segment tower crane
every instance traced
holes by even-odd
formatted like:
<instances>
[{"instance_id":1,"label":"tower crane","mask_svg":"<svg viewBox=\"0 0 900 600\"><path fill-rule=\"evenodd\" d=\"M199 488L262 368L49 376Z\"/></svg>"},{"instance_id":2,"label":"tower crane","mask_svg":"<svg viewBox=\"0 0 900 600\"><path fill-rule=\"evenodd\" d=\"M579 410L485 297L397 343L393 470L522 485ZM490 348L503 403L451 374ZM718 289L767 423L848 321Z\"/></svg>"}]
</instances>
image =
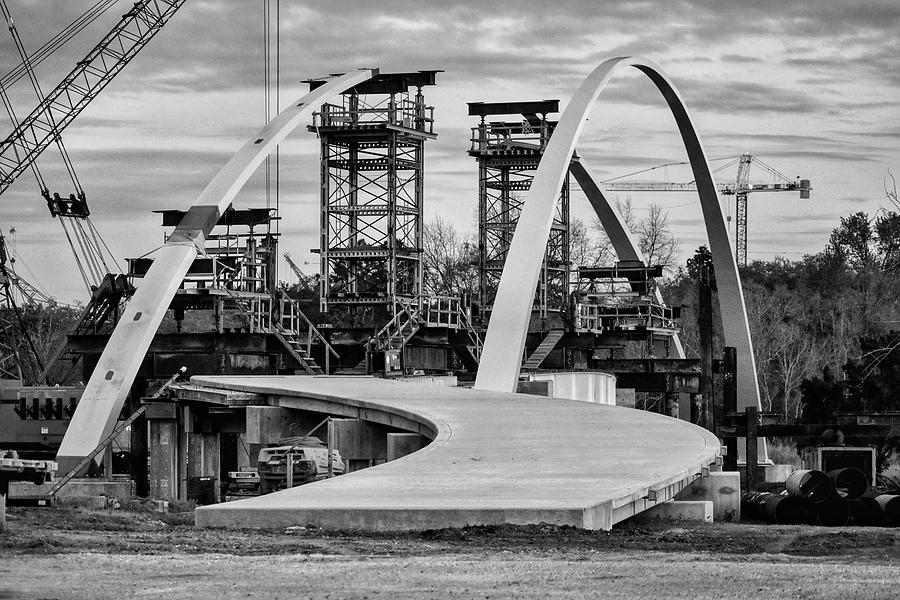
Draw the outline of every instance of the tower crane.
<instances>
[{"instance_id":1,"label":"tower crane","mask_svg":"<svg viewBox=\"0 0 900 600\"><path fill-rule=\"evenodd\" d=\"M719 171L737 165L737 173L733 182L716 184L721 195L735 197L735 256L738 266L747 266L747 225L748 221L747 202L749 193L766 192L800 192L800 199L809 199L811 189L809 179L790 179L755 156L748 153L721 160L731 161L715 170ZM696 183L692 181L684 183L662 182L647 182L622 180L632 176L676 165L689 164L684 162L661 165L601 182L607 191L697 191ZM768 183L751 183L749 173L752 164L758 165L773 176L774 182Z\"/></svg>"}]
</instances>

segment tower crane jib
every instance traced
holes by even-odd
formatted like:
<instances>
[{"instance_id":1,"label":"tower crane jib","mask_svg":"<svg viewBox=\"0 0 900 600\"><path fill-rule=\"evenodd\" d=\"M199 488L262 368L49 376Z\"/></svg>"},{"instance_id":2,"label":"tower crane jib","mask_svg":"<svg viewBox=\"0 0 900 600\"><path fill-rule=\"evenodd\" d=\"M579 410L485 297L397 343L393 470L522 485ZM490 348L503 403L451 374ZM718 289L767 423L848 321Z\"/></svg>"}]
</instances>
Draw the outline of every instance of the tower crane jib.
<instances>
[{"instance_id":1,"label":"tower crane jib","mask_svg":"<svg viewBox=\"0 0 900 600\"><path fill-rule=\"evenodd\" d=\"M721 169L737 164L737 172L733 182L719 183L717 187L720 194L728 196L735 195L735 256L739 266L747 266L747 225L748 221L747 200L749 193L766 192L786 192L791 191L800 192L800 199L809 199L811 189L809 180L797 178L792 180L750 153L745 153L737 157L731 157L723 160L731 160ZM626 191L637 192L646 191L659 192L682 191L696 191L697 187L695 181L679 183L668 181L668 175L663 182L652 182L632 180L628 175L601 181L607 191ZM766 183L750 183L750 165L758 165L772 176L773 181ZM635 172L636 175L660 169L666 169L670 166L688 163L668 163Z\"/></svg>"}]
</instances>

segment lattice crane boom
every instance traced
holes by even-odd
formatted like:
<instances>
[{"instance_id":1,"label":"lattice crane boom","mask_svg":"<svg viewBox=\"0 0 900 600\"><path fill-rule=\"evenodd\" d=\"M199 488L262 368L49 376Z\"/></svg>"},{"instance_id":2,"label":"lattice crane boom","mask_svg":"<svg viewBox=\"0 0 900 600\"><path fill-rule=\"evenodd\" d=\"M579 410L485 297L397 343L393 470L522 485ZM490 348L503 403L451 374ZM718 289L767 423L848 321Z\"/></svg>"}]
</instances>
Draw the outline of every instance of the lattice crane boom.
<instances>
[{"instance_id":1,"label":"lattice crane boom","mask_svg":"<svg viewBox=\"0 0 900 600\"><path fill-rule=\"evenodd\" d=\"M809 180L797 178L792 180L751 154L744 153L721 168L725 168L737 164L737 173L733 182L718 183L717 188L722 195L734 195L736 207L735 212L735 249L736 259L739 266L747 266L747 197L748 193L769 192L784 192L791 191L800 192L801 199L809 199L811 189ZM671 191L697 191L696 182L658 182L622 181L621 177L601 182L607 191L652 191L656 192ZM750 164L757 164L773 176L774 182L766 183L750 183ZM642 173L686 163L668 163L640 171Z\"/></svg>"},{"instance_id":2,"label":"lattice crane boom","mask_svg":"<svg viewBox=\"0 0 900 600\"><path fill-rule=\"evenodd\" d=\"M48 93L34 110L22 120L10 135L0 143L0 195L24 172L49 145L53 144L63 130L161 29L185 2L185 0L138 0L106 35L53 90Z\"/></svg>"},{"instance_id":3,"label":"lattice crane boom","mask_svg":"<svg viewBox=\"0 0 900 600\"><path fill-rule=\"evenodd\" d=\"M305 280L307 276L303 272L297 265L293 260L289 253L285 253L284 257L287 263L291 269L295 274L301 282Z\"/></svg>"}]
</instances>

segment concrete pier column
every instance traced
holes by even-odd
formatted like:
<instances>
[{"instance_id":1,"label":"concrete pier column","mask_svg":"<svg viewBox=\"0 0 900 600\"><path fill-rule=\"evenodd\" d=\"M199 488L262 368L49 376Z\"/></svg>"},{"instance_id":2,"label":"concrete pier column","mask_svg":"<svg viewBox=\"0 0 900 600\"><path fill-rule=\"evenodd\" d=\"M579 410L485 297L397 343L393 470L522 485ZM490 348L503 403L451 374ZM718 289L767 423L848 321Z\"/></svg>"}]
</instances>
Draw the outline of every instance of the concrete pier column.
<instances>
[{"instance_id":1,"label":"concrete pier column","mask_svg":"<svg viewBox=\"0 0 900 600\"><path fill-rule=\"evenodd\" d=\"M6 519L6 505L9 486L9 481L5 478L0 478L0 532L4 532L7 530Z\"/></svg>"},{"instance_id":2,"label":"concrete pier column","mask_svg":"<svg viewBox=\"0 0 900 600\"><path fill-rule=\"evenodd\" d=\"M332 419L329 428L330 446L338 450L349 471L367 467L385 461L387 457L387 446L386 429L382 426L357 419Z\"/></svg>"},{"instance_id":3,"label":"concrete pier column","mask_svg":"<svg viewBox=\"0 0 900 600\"><path fill-rule=\"evenodd\" d=\"M740 472L721 471L719 472L710 472L707 476L696 479L674 497L678 501L711 501L713 505L713 515L716 522L740 521L741 511L740 499L741 495Z\"/></svg>"},{"instance_id":4,"label":"concrete pier column","mask_svg":"<svg viewBox=\"0 0 900 600\"><path fill-rule=\"evenodd\" d=\"M175 405L170 403L156 403L148 405L147 420L149 428L149 497L153 499L166 500L172 500L177 499L180 478L178 466L178 428L177 413Z\"/></svg>"},{"instance_id":5,"label":"concrete pier column","mask_svg":"<svg viewBox=\"0 0 900 600\"><path fill-rule=\"evenodd\" d=\"M387 433L387 461L392 461L417 451L423 447L423 437L417 433Z\"/></svg>"}]
</instances>

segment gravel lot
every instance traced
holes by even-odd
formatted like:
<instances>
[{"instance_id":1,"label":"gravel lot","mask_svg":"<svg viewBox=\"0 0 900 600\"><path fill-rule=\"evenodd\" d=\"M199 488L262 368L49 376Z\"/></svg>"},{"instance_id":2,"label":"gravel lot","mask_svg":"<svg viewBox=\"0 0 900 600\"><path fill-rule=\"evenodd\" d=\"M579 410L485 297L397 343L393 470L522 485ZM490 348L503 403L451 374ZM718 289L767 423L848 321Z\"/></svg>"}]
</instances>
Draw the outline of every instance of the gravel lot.
<instances>
[{"instance_id":1,"label":"gravel lot","mask_svg":"<svg viewBox=\"0 0 900 600\"><path fill-rule=\"evenodd\" d=\"M9 508L9 531L0 535L0 598L85 599L144 597L169 598L608 598L837 598L894 599L900 589L900 529L803 527L744 524L621 526L610 532L589 532L566 527L538 526L485 527L391 534L322 531L310 528L264 531L195 530L192 513L155 513L136 510L99 511L51 508Z\"/></svg>"}]
</instances>

